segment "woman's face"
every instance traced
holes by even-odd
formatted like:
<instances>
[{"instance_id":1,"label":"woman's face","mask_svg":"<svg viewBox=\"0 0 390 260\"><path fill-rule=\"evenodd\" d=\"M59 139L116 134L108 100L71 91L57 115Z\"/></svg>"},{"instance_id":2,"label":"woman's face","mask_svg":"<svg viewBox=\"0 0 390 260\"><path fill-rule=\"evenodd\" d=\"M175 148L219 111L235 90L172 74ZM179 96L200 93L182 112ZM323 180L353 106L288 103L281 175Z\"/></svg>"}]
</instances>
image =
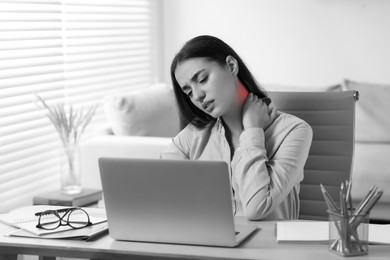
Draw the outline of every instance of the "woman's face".
<instances>
[{"instance_id":1,"label":"woman's face","mask_svg":"<svg viewBox=\"0 0 390 260\"><path fill-rule=\"evenodd\" d=\"M206 113L215 118L222 116L227 113L233 108L236 101L237 101L238 79L236 75L227 64L223 66L213 61L208 60L204 58L194 58L178 63L175 72L175 77L182 90L190 99L194 105Z\"/></svg>"}]
</instances>

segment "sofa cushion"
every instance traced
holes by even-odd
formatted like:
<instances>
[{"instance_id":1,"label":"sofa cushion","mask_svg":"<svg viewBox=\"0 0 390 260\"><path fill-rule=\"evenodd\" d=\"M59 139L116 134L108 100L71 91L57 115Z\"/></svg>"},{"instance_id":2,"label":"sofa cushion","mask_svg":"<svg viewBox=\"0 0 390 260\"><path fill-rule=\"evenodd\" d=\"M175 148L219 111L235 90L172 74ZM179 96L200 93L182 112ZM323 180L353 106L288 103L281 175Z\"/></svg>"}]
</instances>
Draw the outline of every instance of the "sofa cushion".
<instances>
[{"instance_id":1,"label":"sofa cushion","mask_svg":"<svg viewBox=\"0 0 390 260\"><path fill-rule=\"evenodd\" d=\"M104 100L104 104L107 120L110 124L114 135L150 136L167 137L174 137L179 131L179 121L173 89L164 84L157 84L141 90L134 91L129 93L119 93L106 96Z\"/></svg>"},{"instance_id":2,"label":"sofa cushion","mask_svg":"<svg viewBox=\"0 0 390 260\"><path fill-rule=\"evenodd\" d=\"M359 93L359 100L356 105L356 121L355 125L356 129L355 134L356 141L369 142L390 142L390 122L388 112L390 109L390 85L368 83L346 80L345 79L343 89L348 90L357 90Z\"/></svg>"},{"instance_id":3,"label":"sofa cushion","mask_svg":"<svg viewBox=\"0 0 390 260\"><path fill-rule=\"evenodd\" d=\"M340 91L342 90L342 86L343 85L339 84L324 86L300 86L296 85L278 84L264 84L263 86L266 91L284 91L305 92L312 92L310 91L319 92L327 92L332 91L330 92Z\"/></svg>"},{"instance_id":4,"label":"sofa cushion","mask_svg":"<svg viewBox=\"0 0 390 260\"><path fill-rule=\"evenodd\" d=\"M390 175L387 170L390 168L390 145L385 143L355 142L354 164L352 174L352 197L356 206L365 197L372 186L375 185L384 190L384 192L377 205L373 209L370 214L370 218L390 221Z\"/></svg>"}]
</instances>

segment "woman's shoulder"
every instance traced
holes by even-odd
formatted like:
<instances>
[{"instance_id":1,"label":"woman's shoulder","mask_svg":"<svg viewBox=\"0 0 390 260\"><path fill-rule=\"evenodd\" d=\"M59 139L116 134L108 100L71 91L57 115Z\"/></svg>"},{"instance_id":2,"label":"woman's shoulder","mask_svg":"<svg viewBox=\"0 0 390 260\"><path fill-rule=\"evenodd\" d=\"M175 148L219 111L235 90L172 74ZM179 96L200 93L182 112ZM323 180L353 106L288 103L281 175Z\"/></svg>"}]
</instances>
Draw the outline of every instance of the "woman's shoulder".
<instances>
[{"instance_id":1,"label":"woman's shoulder","mask_svg":"<svg viewBox=\"0 0 390 260\"><path fill-rule=\"evenodd\" d=\"M211 124L203 128L198 128L191 124L189 124L181 130L176 136L175 139L180 140L186 140L201 139L205 137L206 136L208 136L215 126L214 124Z\"/></svg>"},{"instance_id":2,"label":"woman's shoulder","mask_svg":"<svg viewBox=\"0 0 390 260\"><path fill-rule=\"evenodd\" d=\"M312 140L313 132L312 128L307 122L300 118L294 115L287 113L282 112L278 111L278 116L273 122L267 130L266 128L266 134L277 143L276 139L280 141L286 140L287 136L290 137L289 140L297 140L295 139L303 140L307 140L308 142Z\"/></svg>"},{"instance_id":3,"label":"woman's shoulder","mask_svg":"<svg viewBox=\"0 0 390 260\"><path fill-rule=\"evenodd\" d=\"M276 125L276 127L291 128L295 128L299 127L311 129L311 126L304 120L292 114L287 113L278 111L278 117L276 118L274 122Z\"/></svg>"}]
</instances>

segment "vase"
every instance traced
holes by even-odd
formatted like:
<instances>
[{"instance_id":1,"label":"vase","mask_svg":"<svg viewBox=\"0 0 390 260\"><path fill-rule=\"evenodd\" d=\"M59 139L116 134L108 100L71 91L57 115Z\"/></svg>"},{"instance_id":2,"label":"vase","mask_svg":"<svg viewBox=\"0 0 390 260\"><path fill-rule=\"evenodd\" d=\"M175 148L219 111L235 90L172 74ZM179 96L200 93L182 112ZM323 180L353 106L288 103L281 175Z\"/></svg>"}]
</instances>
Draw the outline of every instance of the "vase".
<instances>
[{"instance_id":1,"label":"vase","mask_svg":"<svg viewBox=\"0 0 390 260\"><path fill-rule=\"evenodd\" d=\"M61 192L65 194L73 195L74 194L78 194L82 192L81 177L79 158L79 152L80 148L78 140L68 140L68 142L64 142L61 151L61 161L60 178Z\"/></svg>"}]
</instances>

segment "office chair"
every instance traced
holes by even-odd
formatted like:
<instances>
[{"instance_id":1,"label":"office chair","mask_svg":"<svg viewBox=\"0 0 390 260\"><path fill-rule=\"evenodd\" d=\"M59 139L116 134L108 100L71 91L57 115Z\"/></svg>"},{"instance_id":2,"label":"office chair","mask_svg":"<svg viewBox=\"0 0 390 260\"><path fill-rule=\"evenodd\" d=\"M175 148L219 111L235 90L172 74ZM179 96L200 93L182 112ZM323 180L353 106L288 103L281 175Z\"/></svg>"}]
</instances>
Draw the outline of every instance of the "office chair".
<instances>
[{"instance_id":1,"label":"office chair","mask_svg":"<svg viewBox=\"0 0 390 260\"><path fill-rule=\"evenodd\" d=\"M304 178L300 186L300 219L328 220L327 207L324 198L320 189L320 184L323 184L335 201L339 201L340 183L346 180L350 180L352 170L354 151L355 103L358 99L358 91L343 91L341 92L268 92L271 98L279 110L296 116L306 121L313 128L313 139L308 158L304 168Z\"/></svg>"}]
</instances>

